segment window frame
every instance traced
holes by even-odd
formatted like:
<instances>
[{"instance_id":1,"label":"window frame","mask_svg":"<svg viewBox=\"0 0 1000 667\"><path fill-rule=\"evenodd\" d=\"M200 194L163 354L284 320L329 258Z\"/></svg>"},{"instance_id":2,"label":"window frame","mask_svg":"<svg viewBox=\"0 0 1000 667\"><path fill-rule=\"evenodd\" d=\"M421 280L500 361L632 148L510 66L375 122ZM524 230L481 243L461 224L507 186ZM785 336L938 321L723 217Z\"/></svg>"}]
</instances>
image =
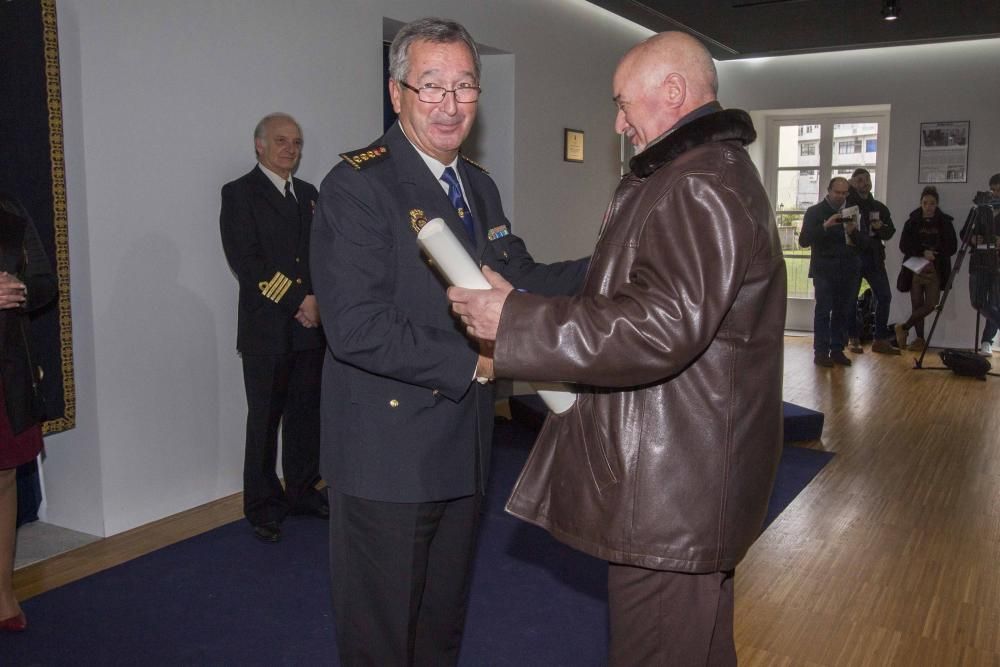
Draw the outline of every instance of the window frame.
<instances>
[{"instance_id":1,"label":"window frame","mask_svg":"<svg viewBox=\"0 0 1000 667\"><path fill-rule=\"evenodd\" d=\"M820 138L817 152L820 162L815 168L819 170L821 184L829 183L833 169L833 125L847 123L878 123L877 143L884 147L889 146L889 109L857 108L846 107L841 109L798 110L787 115L780 111L765 113L767 137L764 154L764 184L769 196L774 200L777 188L779 127L786 125L820 125ZM880 151L876 149L875 178L874 189L880 202L886 200L887 187L888 148ZM779 168L781 170L796 170L813 167L796 166ZM821 194L826 188L821 187Z\"/></svg>"},{"instance_id":2,"label":"window frame","mask_svg":"<svg viewBox=\"0 0 1000 667\"><path fill-rule=\"evenodd\" d=\"M890 109L887 104L874 106L762 111L766 135L763 158L763 180L777 220L777 192L779 171L800 171L804 169L816 169L818 173L818 196L822 197L825 193L827 184L835 171L849 168L853 171L856 166L842 165L833 166L834 150L834 125L852 123L878 123L875 164L868 167L874 171L874 195L881 201L886 201L890 135ZM814 166L799 165L784 167L778 167L780 132L780 127L790 125L805 126L818 126L820 135L817 150L818 164ZM813 300L810 287L809 296L789 295L790 309L793 302L813 304ZM811 328L811 321L808 327L792 325L794 319L790 311L788 325L792 328ZM865 154L865 143L862 139L862 159Z\"/></svg>"}]
</instances>

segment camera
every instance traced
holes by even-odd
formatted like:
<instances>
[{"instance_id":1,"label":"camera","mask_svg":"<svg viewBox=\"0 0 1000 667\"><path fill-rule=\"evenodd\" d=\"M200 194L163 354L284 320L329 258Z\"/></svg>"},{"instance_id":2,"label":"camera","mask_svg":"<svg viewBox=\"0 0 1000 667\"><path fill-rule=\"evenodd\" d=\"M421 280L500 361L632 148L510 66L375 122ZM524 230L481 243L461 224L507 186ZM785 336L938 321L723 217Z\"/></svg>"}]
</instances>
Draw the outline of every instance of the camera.
<instances>
[{"instance_id":1,"label":"camera","mask_svg":"<svg viewBox=\"0 0 1000 667\"><path fill-rule=\"evenodd\" d=\"M973 203L977 206L982 206L984 205L996 208L1000 208L1000 197L995 196L991 191L978 191L973 199Z\"/></svg>"}]
</instances>

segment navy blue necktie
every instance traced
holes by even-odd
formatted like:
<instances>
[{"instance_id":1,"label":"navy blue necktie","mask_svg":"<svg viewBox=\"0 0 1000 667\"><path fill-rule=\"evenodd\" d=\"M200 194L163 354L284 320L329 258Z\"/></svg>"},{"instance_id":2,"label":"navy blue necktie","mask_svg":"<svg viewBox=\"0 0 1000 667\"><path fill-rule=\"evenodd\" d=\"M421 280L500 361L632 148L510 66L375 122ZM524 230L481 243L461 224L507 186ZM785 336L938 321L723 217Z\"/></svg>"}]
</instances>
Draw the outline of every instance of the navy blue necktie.
<instances>
[{"instance_id":1,"label":"navy blue necktie","mask_svg":"<svg viewBox=\"0 0 1000 667\"><path fill-rule=\"evenodd\" d=\"M463 197L456 173L453 168L449 166L445 169L444 173L440 179L448 185L448 196L458 215L462 221L469 239L475 244L475 229L472 214L468 206Z\"/></svg>"}]
</instances>

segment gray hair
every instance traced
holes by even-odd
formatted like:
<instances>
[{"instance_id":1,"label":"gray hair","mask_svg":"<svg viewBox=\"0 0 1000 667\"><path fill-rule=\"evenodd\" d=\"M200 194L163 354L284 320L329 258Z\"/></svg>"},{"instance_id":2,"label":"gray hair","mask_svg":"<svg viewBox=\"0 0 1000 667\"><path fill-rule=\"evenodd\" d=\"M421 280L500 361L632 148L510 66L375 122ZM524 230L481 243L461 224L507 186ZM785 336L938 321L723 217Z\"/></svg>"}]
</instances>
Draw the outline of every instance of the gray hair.
<instances>
[{"instance_id":1,"label":"gray hair","mask_svg":"<svg viewBox=\"0 0 1000 667\"><path fill-rule=\"evenodd\" d=\"M391 79L403 83L408 76L410 67L408 50L411 44L417 40L443 44L464 43L469 49L474 61L474 75L477 82L480 80L481 64L479 53L472 37L462 25L454 21L438 18L428 17L408 23L399 30L392 42L389 54L389 71Z\"/></svg>"},{"instance_id":2,"label":"gray hair","mask_svg":"<svg viewBox=\"0 0 1000 667\"><path fill-rule=\"evenodd\" d=\"M266 128L272 121L280 120L289 121L297 126L301 134L301 127L297 121L290 114L279 112L275 112L265 116L259 121L254 130L254 139L264 139Z\"/></svg>"}]
</instances>

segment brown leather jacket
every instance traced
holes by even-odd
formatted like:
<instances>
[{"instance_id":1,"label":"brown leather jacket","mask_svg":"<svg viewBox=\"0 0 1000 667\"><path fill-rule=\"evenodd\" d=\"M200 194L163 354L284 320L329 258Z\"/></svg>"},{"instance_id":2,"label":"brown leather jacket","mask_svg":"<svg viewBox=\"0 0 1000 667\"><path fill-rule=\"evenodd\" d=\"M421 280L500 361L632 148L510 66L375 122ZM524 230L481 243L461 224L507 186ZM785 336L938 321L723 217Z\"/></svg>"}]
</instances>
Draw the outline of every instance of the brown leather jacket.
<instances>
[{"instance_id":1,"label":"brown leather jacket","mask_svg":"<svg viewBox=\"0 0 1000 667\"><path fill-rule=\"evenodd\" d=\"M581 296L550 298L513 292L503 308L495 355L496 375L515 379L568 381L581 385L576 405L563 415L549 415L506 508L509 513L544 527L559 540L599 558L654 569L699 573L734 569L760 532L782 445L782 374L786 287L785 268L773 213L757 172L743 147L756 137L749 115L739 110L720 110L683 125L636 157L612 200Z\"/></svg>"}]
</instances>

